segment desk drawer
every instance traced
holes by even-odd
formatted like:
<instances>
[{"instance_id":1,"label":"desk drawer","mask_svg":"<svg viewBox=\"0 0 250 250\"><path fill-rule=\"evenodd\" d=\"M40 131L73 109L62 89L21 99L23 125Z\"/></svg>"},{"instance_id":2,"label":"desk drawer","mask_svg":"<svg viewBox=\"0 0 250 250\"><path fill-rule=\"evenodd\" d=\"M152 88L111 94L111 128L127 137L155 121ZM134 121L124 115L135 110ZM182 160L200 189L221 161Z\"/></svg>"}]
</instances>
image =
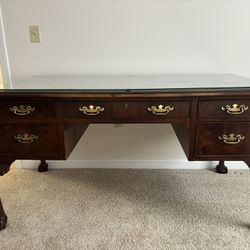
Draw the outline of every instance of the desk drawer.
<instances>
[{"instance_id":1,"label":"desk drawer","mask_svg":"<svg viewBox=\"0 0 250 250\"><path fill-rule=\"evenodd\" d=\"M111 117L121 116L125 114L126 110L125 103L119 102L113 102L109 101L105 102L95 101L83 101L81 102L66 102L65 101L63 111L64 109L64 117L67 118L80 119L84 118L91 119L95 119Z\"/></svg>"},{"instance_id":2,"label":"desk drawer","mask_svg":"<svg viewBox=\"0 0 250 250\"><path fill-rule=\"evenodd\" d=\"M39 125L34 124L32 125L28 125L24 124L20 125L12 125L6 124L0 126L0 136L1 140L0 147L0 154L14 154L19 156L32 155L36 156L37 155L42 155L46 154L51 155L59 154L59 147L57 126L49 124Z\"/></svg>"},{"instance_id":3,"label":"desk drawer","mask_svg":"<svg viewBox=\"0 0 250 250\"><path fill-rule=\"evenodd\" d=\"M159 100L161 101L155 100L157 101L137 102L131 102L127 104L127 112L130 117L144 117L156 119L177 118L179 118L188 117L190 112L190 103L189 101L167 100Z\"/></svg>"},{"instance_id":4,"label":"desk drawer","mask_svg":"<svg viewBox=\"0 0 250 250\"><path fill-rule=\"evenodd\" d=\"M212 156L212 155L216 156L223 155L231 156L250 155L250 123L238 122L239 123L230 122L232 123L204 123L197 125L196 140L196 156L208 155Z\"/></svg>"},{"instance_id":5,"label":"desk drawer","mask_svg":"<svg viewBox=\"0 0 250 250\"><path fill-rule=\"evenodd\" d=\"M30 101L26 101L19 100L15 101L10 101L0 102L0 120L7 120L5 119L18 120L25 119L25 120L46 119L52 119L56 117L55 107L53 102L47 101L36 102Z\"/></svg>"},{"instance_id":6,"label":"desk drawer","mask_svg":"<svg viewBox=\"0 0 250 250\"><path fill-rule=\"evenodd\" d=\"M109 102L111 101L103 102L94 101L92 102L72 102L64 103L64 118L83 118L90 119L113 118L146 118L161 119L170 117L171 118L177 118L188 117L190 112L190 101L184 101L164 100L162 101L134 102L133 101L123 102Z\"/></svg>"},{"instance_id":7,"label":"desk drawer","mask_svg":"<svg viewBox=\"0 0 250 250\"><path fill-rule=\"evenodd\" d=\"M250 100L248 99L228 99L226 100L217 100L201 101L199 102L198 117L203 118L231 118L250 117Z\"/></svg>"}]
</instances>

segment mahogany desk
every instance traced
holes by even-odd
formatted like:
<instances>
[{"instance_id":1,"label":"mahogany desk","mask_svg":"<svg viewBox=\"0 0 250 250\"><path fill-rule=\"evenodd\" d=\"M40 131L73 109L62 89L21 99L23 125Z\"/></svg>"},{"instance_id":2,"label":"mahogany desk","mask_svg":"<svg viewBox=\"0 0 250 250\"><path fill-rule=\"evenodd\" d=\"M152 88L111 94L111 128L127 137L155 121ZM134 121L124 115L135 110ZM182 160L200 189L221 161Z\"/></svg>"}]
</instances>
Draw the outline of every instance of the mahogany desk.
<instances>
[{"instance_id":1,"label":"mahogany desk","mask_svg":"<svg viewBox=\"0 0 250 250\"><path fill-rule=\"evenodd\" d=\"M65 160L69 155L87 128L90 123L171 123L188 160L211 161L219 161L217 168L217 173L227 173L227 167L223 164L225 160L244 161L250 165L250 79L231 75L157 75L153 76L72 76L36 77L21 81L14 82L13 89L5 89L0 92L0 135L1 139L0 150L0 175L6 174L10 169L11 163L18 159L28 159L41 160L38 171L48 171L46 160ZM6 228L7 218L0 199L0 229Z\"/></svg>"}]
</instances>

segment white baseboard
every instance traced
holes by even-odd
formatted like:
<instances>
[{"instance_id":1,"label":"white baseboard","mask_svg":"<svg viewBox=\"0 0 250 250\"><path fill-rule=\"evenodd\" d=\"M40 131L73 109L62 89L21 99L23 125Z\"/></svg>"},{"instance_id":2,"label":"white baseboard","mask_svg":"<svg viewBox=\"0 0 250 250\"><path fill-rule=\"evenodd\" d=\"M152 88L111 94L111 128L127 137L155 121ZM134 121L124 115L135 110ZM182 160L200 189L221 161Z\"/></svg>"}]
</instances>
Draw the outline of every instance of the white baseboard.
<instances>
[{"instance_id":1,"label":"white baseboard","mask_svg":"<svg viewBox=\"0 0 250 250\"><path fill-rule=\"evenodd\" d=\"M215 168L218 162L197 161L177 160L68 160L66 161L48 161L50 169L73 168L104 168L111 169L109 168L116 169L210 169ZM20 168L30 169L31 168L35 168L39 165L39 161L31 161L26 160L24 161L16 161L15 165ZM241 161L226 161L226 166L231 169L248 169L247 165Z\"/></svg>"}]
</instances>

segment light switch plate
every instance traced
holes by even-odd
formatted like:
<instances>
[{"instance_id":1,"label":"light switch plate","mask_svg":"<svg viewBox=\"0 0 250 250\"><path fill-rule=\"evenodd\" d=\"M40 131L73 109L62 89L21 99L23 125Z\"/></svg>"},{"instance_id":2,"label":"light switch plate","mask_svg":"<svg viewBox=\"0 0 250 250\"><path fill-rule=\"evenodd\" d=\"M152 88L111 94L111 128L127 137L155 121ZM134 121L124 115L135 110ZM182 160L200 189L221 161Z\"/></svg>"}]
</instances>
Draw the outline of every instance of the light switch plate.
<instances>
[{"instance_id":1,"label":"light switch plate","mask_svg":"<svg viewBox=\"0 0 250 250\"><path fill-rule=\"evenodd\" d=\"M31 25L29 26L30 38L30 42L33 43L40 43L40 30L38 25Z\"/></svg>"}]
</instances>

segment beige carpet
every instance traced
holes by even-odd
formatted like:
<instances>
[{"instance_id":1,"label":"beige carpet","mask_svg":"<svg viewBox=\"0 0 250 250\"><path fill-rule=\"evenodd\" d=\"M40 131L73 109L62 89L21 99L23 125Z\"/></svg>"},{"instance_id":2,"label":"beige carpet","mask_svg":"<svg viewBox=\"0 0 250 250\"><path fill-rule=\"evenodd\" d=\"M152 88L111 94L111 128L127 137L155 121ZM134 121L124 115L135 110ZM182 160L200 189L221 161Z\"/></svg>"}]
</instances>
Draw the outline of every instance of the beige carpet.
<instances>
[{"instance_id":1,"label":"beige carpet","mask_svg":"<svg viewBox=\"0 0 250 250\"><path fill-rule=\"evenodd\" d=\"M151 249L250 249L250 171L231 170L228 175L220 175L208 170L52 170L46 173L38 173L34 171L12 169L8 174L0 178L0 194L9 217L8 228L0 232L0 249L8 250L15 249L54 249L112 249Z\"/></svg>"}]
</instances>

